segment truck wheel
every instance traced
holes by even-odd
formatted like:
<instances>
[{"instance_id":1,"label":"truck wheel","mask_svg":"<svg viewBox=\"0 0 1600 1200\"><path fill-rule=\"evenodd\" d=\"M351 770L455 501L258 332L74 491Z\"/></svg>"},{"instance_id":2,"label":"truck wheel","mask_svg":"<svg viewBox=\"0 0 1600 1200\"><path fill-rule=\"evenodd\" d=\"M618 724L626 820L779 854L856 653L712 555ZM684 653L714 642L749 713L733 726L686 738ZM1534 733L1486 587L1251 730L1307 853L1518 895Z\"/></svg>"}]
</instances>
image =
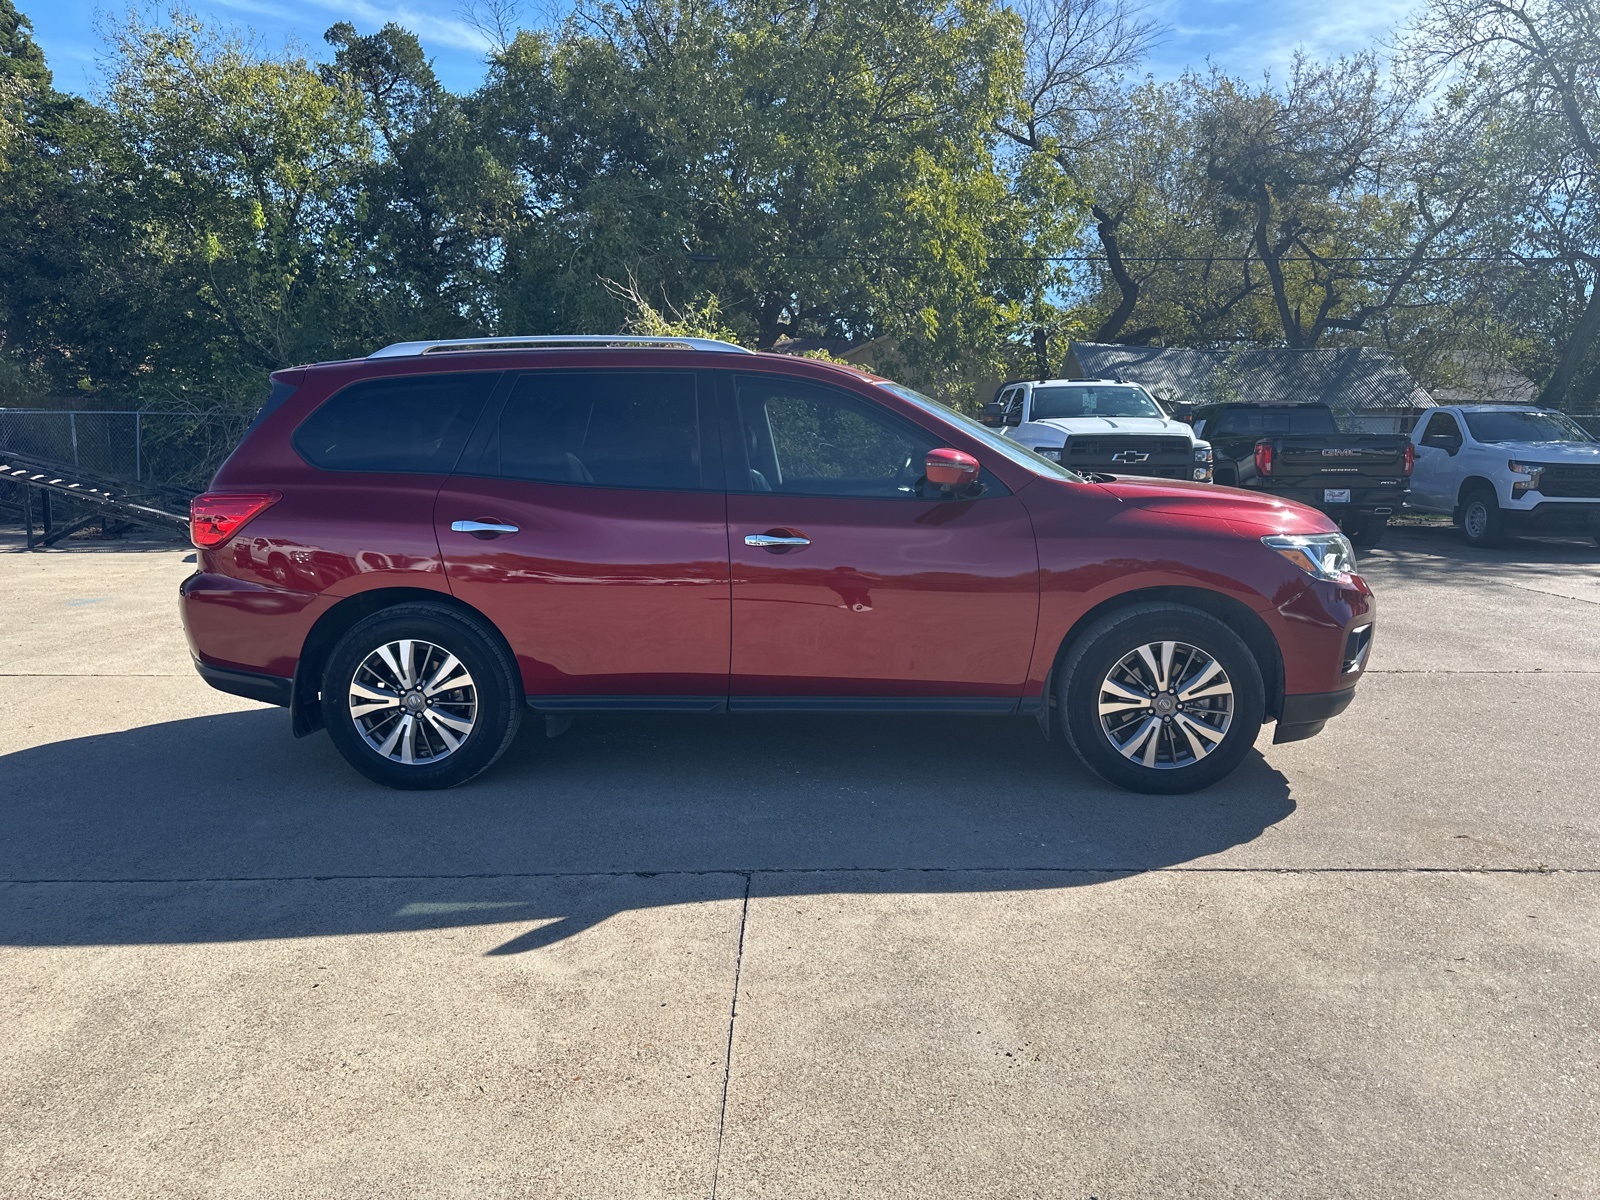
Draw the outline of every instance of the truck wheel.
<instances>
[{"instance_id":1,"label":"truck wheel","mask_svg":"<svg viewBox=\"0 0 1600 1200\"><path fill-rule=\"evenodd\" d=\"M1479 487L1467 494L1461 510L1461 524L1468 544L1480 547L1493 547L1499 545L1504 539L1503 522L1496 495L1491 489Z\"/></svg>"},{"instance_id":2,"label":"truck wheel","mask_svg":"<svg viewBox=\"0 0 1600 1200\"><path fill-rule=\"evenodd\" d=\"M400 604L358 621L337 643L329 657L322 684L322 710L331 740L353 767L376 782L398 789L442 789L462 784L487 768L508 748L519 727L525 701L515 664L493 634L470 616L445 606L423 602Z\"/></svg>"},{"instance_id":3,"label":"truck wheel","mask_svg":"<svg viewBox=\"0 0 1600 1200\"><path fill-rule=\"evenodd\" d=\"M1095 624L1075 642L1060 670L1057 694L1058 717L1069 744L1088 767L1110 782L1132 791L1161 794L1187 793L1211 785L1231 773L1252 746L1264 720L1265 700L1260 668L1249 648L1233 630L1211 615L1185 606L1150 603L1115 611Z\"/></svg>"},{"instance_id":4,"label":"truck wheel","mask_svg":"<svg viewBox=\"0 0 1600 1200\"><path fill-rule=\"evenodd\" d=\"M1373 515L1353 519L1343 525L1344 531L1350 539L1353 545L1359 548L1371 548L1380 544L1386 531L1388 522L1387 518Z\"/></svg>"}]
</instances>

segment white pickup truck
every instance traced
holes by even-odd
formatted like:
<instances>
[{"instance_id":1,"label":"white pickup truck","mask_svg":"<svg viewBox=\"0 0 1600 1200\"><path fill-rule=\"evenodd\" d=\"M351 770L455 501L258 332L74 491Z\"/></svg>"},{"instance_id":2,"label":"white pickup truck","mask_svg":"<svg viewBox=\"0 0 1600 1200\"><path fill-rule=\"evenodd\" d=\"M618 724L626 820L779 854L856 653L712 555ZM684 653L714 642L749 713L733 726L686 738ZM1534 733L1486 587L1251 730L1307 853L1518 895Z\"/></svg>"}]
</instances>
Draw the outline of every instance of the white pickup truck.
<instances>
[{"instance_id":1,"label":"white pickup truck","mask_svg":"<svg viewBox=\"0 0 1600 1200\"><path fill-rule=\"evenodd\" d=\"M1600 443L1569 417L1554 411L1519 405L1446 406L1430 410L1412 432L1415 460L1408 502L1411 509L1450 514L1462 527L1469 543L1488 546L1516 532L1584 533L1600 543Z\"/></svg>"},{"instance_id":2,"label":"white pickup truck","mask_svg":"<svg viewBox=\"0 0 1600 1200\"><path fill-rule=\"evenodd\" d=\"M1212 479L1212 448L1188 424L1171 418L1145 389L1131 382L1091 379L1044 379L1004 384L985 408L982 420L1024 446L1075 471L1205 481Z\"/></svg>"}]
</instances>

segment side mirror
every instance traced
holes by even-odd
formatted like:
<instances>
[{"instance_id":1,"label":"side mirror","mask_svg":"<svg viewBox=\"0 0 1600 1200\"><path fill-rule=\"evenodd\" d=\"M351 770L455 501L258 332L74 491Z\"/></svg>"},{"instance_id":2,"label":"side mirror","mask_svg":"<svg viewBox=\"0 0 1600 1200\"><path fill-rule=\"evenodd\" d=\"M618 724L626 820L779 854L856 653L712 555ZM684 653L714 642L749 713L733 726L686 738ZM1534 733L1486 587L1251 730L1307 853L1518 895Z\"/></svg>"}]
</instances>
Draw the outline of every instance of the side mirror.
<instances>
[{"instance_id":1,"label":"side mirror","mask_svg":"<svg viewBox=\"0 0 1600 1200\"><path fill-rule=\"evenodd\" d=\"M998 401L993 401L985 403L980 422L987 427L996 428L1004 426L1005 404Z\"/></svg>"},{"instance_id":2,"label":"side mirror","mask_svg":"<svg viewBox=\"0 0 1600 1200\"><path fill-rule=\"evenodd\" d=\"M946 492L959 492L977 481L980 465L976 459L967 453L951 448L936 448L928 452L925 461L925 473L928 483Z\"/></svg>"},{"instance_id":3,"label":"side mirror","mask_svg":"<svg viewBox=\"0 0 1600 1200\"><path fill-rule=\"evenodd\" d=\"M1455 455L1461 447L1461 439L1447 434L1430 434L1423 438L1422 444L1429 447L1445 450L1451 456Z\"/></svg>"}]
</instances>

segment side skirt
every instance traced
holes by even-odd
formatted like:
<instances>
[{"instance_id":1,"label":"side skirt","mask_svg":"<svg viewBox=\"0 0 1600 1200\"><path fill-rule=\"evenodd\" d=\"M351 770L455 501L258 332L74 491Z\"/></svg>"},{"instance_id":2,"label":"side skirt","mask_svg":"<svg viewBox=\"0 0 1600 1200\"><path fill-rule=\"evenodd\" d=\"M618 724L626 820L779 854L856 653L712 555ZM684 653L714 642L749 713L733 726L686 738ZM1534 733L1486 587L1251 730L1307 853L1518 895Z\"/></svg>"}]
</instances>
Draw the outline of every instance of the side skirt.
<instances>
[{"instance_id":1,"label":"side skirt","mask_svg":"<svg viewBox=\"0 0 1600 1200\"><path fill-rule=\"evenodd\" d=\"M794 712L879 714L938 714L1003 716L1035 713L1038 699L971 697L822 697L812 696L778 697L745 696L725 697L617 696L531 696L526 699L529 709L545 714L571 714L596 712L761 713Z\"/></svg>"}]
</instances>

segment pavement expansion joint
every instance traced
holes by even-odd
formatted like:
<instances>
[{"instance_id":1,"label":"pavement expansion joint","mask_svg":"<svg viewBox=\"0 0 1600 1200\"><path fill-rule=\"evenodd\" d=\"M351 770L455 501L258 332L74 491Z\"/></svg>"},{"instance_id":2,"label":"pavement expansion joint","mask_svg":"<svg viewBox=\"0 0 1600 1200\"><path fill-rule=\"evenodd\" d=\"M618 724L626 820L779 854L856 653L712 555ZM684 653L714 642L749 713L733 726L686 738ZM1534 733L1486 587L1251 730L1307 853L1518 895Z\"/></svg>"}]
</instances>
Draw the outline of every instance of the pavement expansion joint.
<instances>
[{"instance_id":1,"label":"pavement expansion joint","mask_svg":"<svg viewBox=\"0 0 1600 1200\"><path fill-rule=\"evenodd\" d=\"M711 1200L717 1200L720 1168L720 1157L724 1136L738 1000L751 888L751 873L745 873L743 894L729 1017L717 1131L715 1139L709 1196Z\"/></svg>"},{"instance_id":2,"label":"pavement expansion joint","mask_svg":"<svg viewBox=\"0 0 1600 1200\"><path fill-rule=\"evenodd\" d=\"M1536 864L1515 866L1422 865L1358 866L1047 866L971 866L949 867L885 866L820 866L810 867L669 869L652 871L618 870L393 874L254 875L194 877L0 878L0 886L79 885L168 885L175 884L459 881L470 880L611 878L685 878L738 875L749 881L758 876L821 874L949 874L1004 875L1009 874L1122 875L1176 874L1389 875L1417 874L1468 875L1577 875L1600 874L1600 866L1557 866Z\"/></svg>"}]
</instances>

